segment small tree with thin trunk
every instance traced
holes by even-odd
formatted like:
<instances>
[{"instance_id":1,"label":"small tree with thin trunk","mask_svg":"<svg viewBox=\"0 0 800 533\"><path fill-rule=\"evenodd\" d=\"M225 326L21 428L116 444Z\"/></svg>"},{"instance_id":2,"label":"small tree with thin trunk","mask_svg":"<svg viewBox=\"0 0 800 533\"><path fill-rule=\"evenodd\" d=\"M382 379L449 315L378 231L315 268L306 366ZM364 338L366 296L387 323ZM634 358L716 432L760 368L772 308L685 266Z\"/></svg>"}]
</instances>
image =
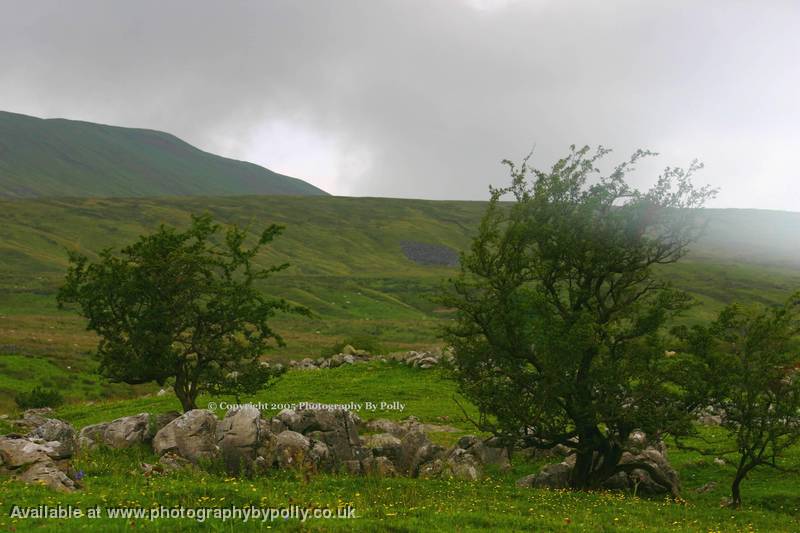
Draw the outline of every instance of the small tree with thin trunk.
<instances>
[{"instance_id":1,"label":"small tree with thin trunk","mask_svg":"<svg viewBox=\"0 0 800 533\"><path fill-rule=\"evenodd\" d=\"M762 465L781 469L780 460L788 448L800 442L800 311L800 293L796 293L782 306L771 308L755 305L747 307L734 304L726 308L710 326L696 326L689 330L684 329L680 334L687 342L686 353L681 355L686 387L695 397L694 403L700 408L714 407L720 414L727 438L712 439L697 435L704 443L702 447L691 447L679 441L680 446L706 454L724 457L732 456L736 471L731 487L731 506L741 507L741 484L752 470Z\"/></svg>"},{"instance_id":2,"label":"small tree with thin trunk","mask_svg":"<svg viewBox=\"0 0 800 533\"><path fill-rule=\"evenodd\" d=\"M277 311L308 314L306 309L265 295L256 287L257 283L289 265L260 268L253 262L261 249L279 235L283 228L273 225L264 230L253 245L247 245L247 232L234 226L223 232L209 215L192 217L191 227L182 232L162 225L157 231L122 249L119 254L105 249L95 263L77 252L71 252L65 283L57 295L60 306L75 305L88 322L86 327L100 335L96 354L101 374L114 381L134 384L156 382L161 385L170 382L184 410L195 409L198 394L205 391L217 393L252 393L270 384L281 372L260 360L261 356L273 342L282 345L282 338L269 327L268 321Z\"/></svg>"},{"instance_id":3,"label":"small tree with thin trunk","mask_svg":"<svg viewBox=\"0 0 800 533\"><path fill-rule=\"evenodd\" d=\"M562 443L577 455L570 485L577 489L596 488L617 472L640 468L657 475L647 464L619 464L629 436L636 428L655 436L687 425L680 389L669 378L664 325L689 304L689 297L655 274L654 267L679 261L702 228L698 210L714 191L693 187L690 177L701 166L695 163L687 170L669 167L647 193L630 188L624 177L639 159L652 154L640 150L605 176L600 174L596 164L609 150L572 147L570 154L545 171L530 167L527 159L519 166L507 161L513 181L508 188L492 189L490 202L470 250L462 255L460 276L449 284L442 301L457 311L455 322L446 330L445 339L455 349L454 374L462 393L480 408L480 425L510 443L523 441L528 445L546 449Z\"/></svg>"}]
</instances>

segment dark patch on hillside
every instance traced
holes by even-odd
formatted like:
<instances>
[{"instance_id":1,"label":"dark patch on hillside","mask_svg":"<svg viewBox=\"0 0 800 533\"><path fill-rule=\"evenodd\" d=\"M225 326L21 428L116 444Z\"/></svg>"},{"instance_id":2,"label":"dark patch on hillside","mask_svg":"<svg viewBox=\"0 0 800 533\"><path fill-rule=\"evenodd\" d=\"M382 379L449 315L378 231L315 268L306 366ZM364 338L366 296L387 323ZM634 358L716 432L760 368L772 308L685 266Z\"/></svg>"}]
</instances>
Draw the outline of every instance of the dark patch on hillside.
<instances>
[{"instance_id":1,"label":"dark patch on hillside","mask_svg":"<svg viewBox=\"0 0 800 533\"><path fill-rule=\"evenodd\" d=\"M429 266L448 266L453 267L459 265L459 255L455 250L447 246L436 244L425 243L414 241L401 241L401 247L403 252L408 259L419 264Z\"/></svg>"}]
</instances>

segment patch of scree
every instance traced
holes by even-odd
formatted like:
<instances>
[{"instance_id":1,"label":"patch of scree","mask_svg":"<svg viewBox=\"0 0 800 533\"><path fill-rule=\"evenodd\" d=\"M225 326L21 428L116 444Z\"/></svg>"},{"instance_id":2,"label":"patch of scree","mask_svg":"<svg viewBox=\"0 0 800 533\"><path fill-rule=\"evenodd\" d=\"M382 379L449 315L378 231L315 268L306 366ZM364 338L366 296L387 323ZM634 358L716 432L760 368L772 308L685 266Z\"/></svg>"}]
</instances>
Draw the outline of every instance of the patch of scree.
<instances>
[{"instance_id":1,"label":"patch of scree","mask_svg":"<svg viewBox=\"0 0 800 533\"><path fill-rule=\"evenodd\" d=\"M458 266L459 262L459 255L455 250L447 246L436 244L426 243L414 241L403 241L400 243L404 254L410 260L416 263L428 266Z\"/></svg>"}]
</instances>

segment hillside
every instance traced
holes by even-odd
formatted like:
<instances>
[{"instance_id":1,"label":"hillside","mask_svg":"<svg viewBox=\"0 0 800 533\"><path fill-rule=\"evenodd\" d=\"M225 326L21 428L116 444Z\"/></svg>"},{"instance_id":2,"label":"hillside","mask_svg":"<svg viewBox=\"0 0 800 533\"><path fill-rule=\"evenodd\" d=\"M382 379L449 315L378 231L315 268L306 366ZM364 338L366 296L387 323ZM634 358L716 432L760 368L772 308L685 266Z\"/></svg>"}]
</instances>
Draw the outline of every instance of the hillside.
<instances>
[{"instance_id":1,"label":"hillside","mask_svg":"<svg viewBox=\"0 0 800 533\"><path fill-rule=\"evenodd\" d=\"M98 397L134 394L127 386L102 384L96 377L82 373L92 367L89 355L96 341L73 311L56 309L54 296L66 267L66 249L78 249L93 258L105 247L118 248L162 223L184 226L192 213L210 212L221 221L249 227L255 233L271 223L286 225L285 233L257 260L263 264L289 262L292 267L267 283L264 290L308 306L316 315L314 319L278 318L275 327L286 339L288 346L269 355L281 359L313 356L341 341L354 339L387 349L408 349L437 343L438 330L449 314L432 299L441 281L457 272L452 265L453 254L467 246L485 207L481 202L447 202L369 198L252 196L248 197L0 200L0 360L5 365L0 383L0 409L12 403L13 393L41 381L57 384L74 397ZM664 268L660 273L691 292L702 304L691 311L688 320L707 318L731 300L776 303L800 287L800 214L749 210L707 210L708 232L684 261Z\"/></svg>"},{"instance_id":2,"label":"hillside","mask_svg":"<svg viewBox=\"0 0 800 533\"><path fill-rule=\"evenodd\" d=\"M0 111L0 197L20 198L39 197L115 197L266 194L275 195L323 195L327 193L301 180L276 173L251 163L224 158L198 149L170 134L152 130L119 127L62 119L44 119Z\"/></svg>"}]
</instances>

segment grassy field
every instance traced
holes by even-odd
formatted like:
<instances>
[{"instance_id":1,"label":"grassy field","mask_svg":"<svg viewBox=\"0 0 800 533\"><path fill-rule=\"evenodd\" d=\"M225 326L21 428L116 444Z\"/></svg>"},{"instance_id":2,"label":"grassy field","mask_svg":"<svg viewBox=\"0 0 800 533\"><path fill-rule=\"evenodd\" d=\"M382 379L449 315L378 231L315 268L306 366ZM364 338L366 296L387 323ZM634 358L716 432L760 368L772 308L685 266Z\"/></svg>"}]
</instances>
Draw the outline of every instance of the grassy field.
<instances>
[{"instance_id":1,"label":"grassy field","mask_svg":"<svg viewBox=\"0 0 800 533\"><path fill-rule=\"evenodd\" d=\"M345 339L380 346L384 351L418 348L436 344L439 328L449 315L432 300L441 282L456 272L452 267L417 264L403 255L403 242L433 244L460 251L466 248L483 211L484 203L361 198L252 196L204 198L55 199L0 201L0 365L8 374L0 382L0 413L11 408L16 391L44 382L55 383L71 399L112 397L125 398L153 389L97 382L91 375L93 364L90 354L97 341L74 312L57 309L54 296L66 270L66 249L77 249L94 259L101 249L121 247L163 223L184 227L192 213L211 213L222 222L239 224L256 232L273 222L287 227L271 249L257 259L262 265L287 262L293 266L266 283L263 290L307 306L316 314L313 319L277 318L274 328L285 336L287 347L271 351L266 357L281 360L317 355ZM745 210L709 211L708 233L685 261L659 272L694 294L700 304L685 318L689 321L706 319L731 300L777 302L800 286L800 214Z\"/></svg>"},{"instance_id":2,"label":"grassy field","mask_svg":"<svg viewBox=\"0 0 800 533\"><path fill-rule=\"evenodd\" d=\"M684 504L658 499L642 499L628 494L601 492L588 494L517 488L514 480L538 470L543 463L514 457L511 472L491 471L488 478L479 482L437 480L391 479L320 475L307 480L283 471L252 479L235 479L225 476L217 465L205 473L189 472L147 478L142 475L139 463L157 460L147 448L124 451L95 452L75 458L74 467L84 472L84 489L67 496L9 481L0 481L0 530L60 530L118 531L145 528L162 531L197 530L225 531L277 529L311 531L562 531L797 531L800 526L800 499L795 478L768 469L755 471L744 487L744 508L735 512L719 506L720 499L726 495L733 467L716 465L709 458L671 448L668 455L682 477ZM455 387L435 370L420 370L378 362L321 371L291 371L273 388L247 400L266 402L294 402L308 400L330 403L376 401L399 401L407 405L406 411L360 412L361 418L403 418L412 414L427 422L458 427L459 433L433 433L431 439L448 446L463 434L475 433L455 403ZM303 523L293 520L261 524L212 520L201 524L191 519L168 519L153 523L140 519L76 519L66 522L9 518L12 506L61 505L86 509L93 507L209 506L301 506L334 508L350 504L355 508L357 519L318 519ZM141 412L159 413L179 407L174 398L149 396L130 400L101 401L64 406L56 414L79 427L119 416ZM720 484L710 493L697 494L696 489L713 480ZM793 450L789 462L800 467L800 450ZM199 405L231 399L203 397Z\"/></svg>"}]
</instances>

